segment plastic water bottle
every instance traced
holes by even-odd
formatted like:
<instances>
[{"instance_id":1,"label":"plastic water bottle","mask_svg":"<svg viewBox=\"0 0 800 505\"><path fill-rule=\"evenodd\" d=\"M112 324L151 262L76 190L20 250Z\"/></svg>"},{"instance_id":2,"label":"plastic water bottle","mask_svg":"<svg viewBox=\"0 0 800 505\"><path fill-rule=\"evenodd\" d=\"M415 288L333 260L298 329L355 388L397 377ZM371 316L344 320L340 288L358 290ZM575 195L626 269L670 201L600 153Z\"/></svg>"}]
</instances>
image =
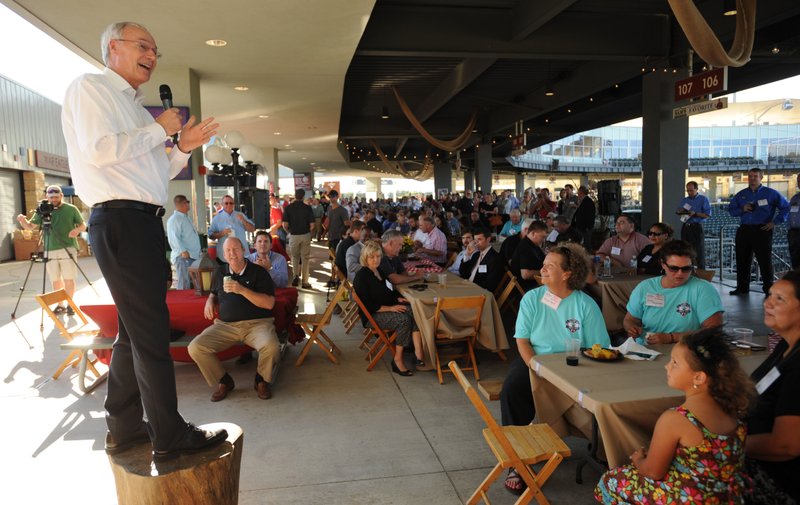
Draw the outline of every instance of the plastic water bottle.
<instances>
[{"instance_id":1,"label":"plastic water bottle","mask_svg":"<svg viewBox=\"0 0 800 505\"><path fill-rule=\"evenodd\" d=\"M603 266L603 276L606 277L610 277L611 275L611 261L610 257L606 256L604 259Z\"/></svg>"},{"instance_id":2,"label":"plastic water bottle","mask_svg":"<svg viewBox=\"0 0 800 505\"><path fill-rule=\"evenodd\" d=\"M637 259L632 257L629 264L631 269L636 270L638 265L637 263Z\"/></svg>"},{"instance_id":3,"label":"plastic water bottle","mask_svg":"<svg viewBox=\"0 0 800 505\"><path fill-rule=\"evenodd\" d=\"M594 274L596 275L600 275L600 266L601 260L599 255L595 255L593 258L593 264Z\"/></svg>"}]
</instances>

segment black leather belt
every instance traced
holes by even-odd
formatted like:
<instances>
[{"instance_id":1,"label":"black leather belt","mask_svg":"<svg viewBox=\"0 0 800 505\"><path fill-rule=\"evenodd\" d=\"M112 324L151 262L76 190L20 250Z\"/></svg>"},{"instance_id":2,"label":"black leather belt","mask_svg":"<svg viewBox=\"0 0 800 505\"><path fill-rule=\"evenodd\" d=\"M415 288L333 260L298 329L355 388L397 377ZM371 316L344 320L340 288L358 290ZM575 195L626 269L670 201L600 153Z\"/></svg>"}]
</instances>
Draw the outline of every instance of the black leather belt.
<instances>
[{"instance_id":1,"label":"black leather belt","mask_svg":"<svg viewBox=\"0 0 800 505\"><path fill-rule=\"evenodd\" d=\"M94 205L93 208L114 209L131 209L136 210L159 217L163 217L165 215L165 211L164 207L137 201L127 200L111 200L99 203Z\"/></svg>"}]
</instances>

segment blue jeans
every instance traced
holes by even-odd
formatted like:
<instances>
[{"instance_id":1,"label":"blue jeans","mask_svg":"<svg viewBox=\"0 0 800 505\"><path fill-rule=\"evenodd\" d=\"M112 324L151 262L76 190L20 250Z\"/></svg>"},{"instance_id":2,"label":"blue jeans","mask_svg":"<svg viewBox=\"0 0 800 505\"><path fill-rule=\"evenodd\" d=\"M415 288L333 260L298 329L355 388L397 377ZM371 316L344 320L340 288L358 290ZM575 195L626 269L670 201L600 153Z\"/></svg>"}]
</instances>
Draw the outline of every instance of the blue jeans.
<instances>
[{"instance_id":1,"label":"blue jeans","mask_svg":"<svg viewBox=\"0 0 800 505\"><path fill-rule=\"evenodd\" d=\"M191 284L188 269L191 265L196 260L192 258L185 258L179 255L174 262L176 272L175 281L175 285L176 289L181 290L191 289Z\"/></svg>"}]
</instances>

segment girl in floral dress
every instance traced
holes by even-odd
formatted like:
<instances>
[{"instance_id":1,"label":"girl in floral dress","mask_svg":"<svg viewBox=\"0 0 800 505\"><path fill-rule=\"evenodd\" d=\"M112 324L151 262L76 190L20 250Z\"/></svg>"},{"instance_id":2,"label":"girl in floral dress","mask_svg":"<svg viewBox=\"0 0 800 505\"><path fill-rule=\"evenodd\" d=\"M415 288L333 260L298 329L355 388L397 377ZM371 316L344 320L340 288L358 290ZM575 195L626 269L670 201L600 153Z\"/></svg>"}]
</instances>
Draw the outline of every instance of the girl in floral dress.
<instances>
[{"instance_id":1,"label":"girl in floral dress","mask_svg":"<svg viewBox=\"0 0 800 505\"><path fill-rule=\"evenodd\" d=\"M666 366L668 386L685 392L686 398L683 404L662 414L656 424L649 449L642 448L631 454L631 464L611 469L603 475L595 489L595 499L606 504L696 504L700 505L723 504L743 504L742 495L747 483L743 475L745 427L740 420L756 397L754 386L740 367L727 342L721 328L713 328L687 335L672 349L670 359Z\"/></svg>"}]
</instances>

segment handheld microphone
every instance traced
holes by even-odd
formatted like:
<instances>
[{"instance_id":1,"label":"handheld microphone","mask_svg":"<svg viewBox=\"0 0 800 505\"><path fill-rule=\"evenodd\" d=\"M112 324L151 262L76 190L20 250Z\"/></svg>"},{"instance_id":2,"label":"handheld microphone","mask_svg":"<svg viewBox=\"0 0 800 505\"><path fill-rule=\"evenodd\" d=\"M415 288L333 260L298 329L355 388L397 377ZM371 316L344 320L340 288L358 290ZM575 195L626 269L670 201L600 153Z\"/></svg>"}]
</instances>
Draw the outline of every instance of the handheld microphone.
<instances>
[{"instance_id":1,"label":"handheld microphone","mask_svg":"<svg viewBox=\"0 0 800 505\"><path fill-rule=\"evenodd\" d=\"M172 97L172 93L170 87L166 84L161 84L159 88L159 92L162 103L164 111L173 107ZM172 136L173 145L177 146L178 142L178 132Z\"/></svg>"}]
</instances>

